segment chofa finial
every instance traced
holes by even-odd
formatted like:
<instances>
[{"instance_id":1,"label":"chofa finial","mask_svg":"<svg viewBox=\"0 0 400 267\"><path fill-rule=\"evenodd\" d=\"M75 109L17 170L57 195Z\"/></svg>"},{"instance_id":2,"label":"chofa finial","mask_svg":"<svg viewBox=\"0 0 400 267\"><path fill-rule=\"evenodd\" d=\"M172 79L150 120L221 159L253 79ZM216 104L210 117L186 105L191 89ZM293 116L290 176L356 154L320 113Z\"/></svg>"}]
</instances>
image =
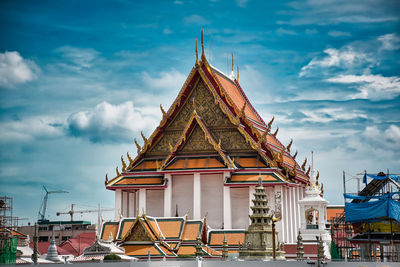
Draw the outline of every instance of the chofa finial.
<instances>
[{"instance_id":1,"label":"chofa finial","mask_svg":"<svg viewBox=\"0 0 400 267\"><path fill-rule=\"evenodd\" d=\"M202 28L201 33L201 41L202 53L201 57L203 61L205 58L205 54L204 43L204 39L203 34L204 30Z\"/></svg>"},{"instance_id":2,"label":"chofa finial","mask_svg":"<svg viewBox=\"0 0 400 267\"><path fill-rule=\"evenodd\" d=\"M197 39L196 37L195 48L196 60L195 65L197 66L199 64L198 59L198 54L197 43Z\"/></svg>"},{"instance_id":3,"label":"chofa finial","mask_svg":"<svg viewBox=\"0 0 400 267\"><path fill-rule=\"evenodd\" d=\"M239 83L239 66L237 66L237 80Z\"/></svg>"}]
</instances>

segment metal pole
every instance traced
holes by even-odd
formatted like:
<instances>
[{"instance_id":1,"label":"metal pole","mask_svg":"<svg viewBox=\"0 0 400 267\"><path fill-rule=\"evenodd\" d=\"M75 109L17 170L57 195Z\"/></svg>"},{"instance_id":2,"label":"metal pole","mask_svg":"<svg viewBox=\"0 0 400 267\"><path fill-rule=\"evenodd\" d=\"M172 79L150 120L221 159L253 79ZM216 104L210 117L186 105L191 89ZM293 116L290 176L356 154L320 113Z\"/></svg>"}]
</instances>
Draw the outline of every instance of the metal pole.
<instances>
[{"instance_id":1,"label":"metal pole","mask_svg":"<svg viewBox=\"0 0 400 267\"><path fill-rule=\"evenodd\" d=\"M273 261L277 260L276 259L276 246L275 231L276 233L275 226L275 222L272 218L272 241L273 251L272 249L273 255Z\"/></svg>"},{"instance_id":2,"label":"metal pole","mask_svg":"<svg viewBox=\"0 0 400 267\"><path fill-rule=\"evenodd\" d=\"M33 240L34 244L33 254L32 255L32 259L35 265L37 265L38 259L38 238L39 240L38 233L38 225L39 224L35 223L34 232Z\"/></svg>"}]
</instances>

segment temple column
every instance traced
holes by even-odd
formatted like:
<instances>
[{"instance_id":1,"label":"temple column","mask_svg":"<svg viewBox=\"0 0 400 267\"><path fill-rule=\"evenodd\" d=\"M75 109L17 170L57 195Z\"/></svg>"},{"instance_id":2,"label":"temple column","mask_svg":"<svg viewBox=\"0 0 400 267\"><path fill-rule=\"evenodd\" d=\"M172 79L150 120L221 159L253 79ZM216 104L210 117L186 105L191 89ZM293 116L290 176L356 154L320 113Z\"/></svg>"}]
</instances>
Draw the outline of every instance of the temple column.
<instances>
[{"instance_id":1,"label":"temple column","mask_svg":"<svg viewBox=\"0 0 400 267\"><path fill-rule=\"evenodd\" d=\"M288 209L289 211L288 198L288 189L289 188L285 187L283 189L284 194L283 199L284 197L284 209L285 223L284 228L286 239L287 240L283 240L287 243L289 243L290 238L289 227L290 229L291 225L289 225L289 214Z\"/></svg>"},{"instance_id":2,"label":"temple column","mask_svg":"<svg viewBox=\"0 0 400 267\"><path fill-rule=\"evenodd\" d=\"M193 219L195 220L199 220L201 217L201 188L200 173L194 173L193 188Z\"/></svg>"},{"instance_id":3,"label":"temple column","mask_svg":"<svg viewBox=\"0 0 400 267\"><path fill-rule=\"evenodd\" d=\"M114 217L115 221L119 221L121 210L122 194L121 189L116 189L115 192L115 213Z\"/></svg>"},{"instance_id":4,"label":"temple column","mask_svg":"<svg viewBox=\"0 0 400 267\"><path fill-rule=\"evenodd\" d=\"M255 190L255 186L249 186L249 215L252 215L253 213L251 208L252 204L252 200L254 196ZM249 225L251 224L251 220L249 217Z\"/></svg>"},{"instance_id":5,"label":"temple column","mask_svg":"<svg viewBox=\"0 0 400 267\"><path fill-rule=\"evenodd\" d=\"M289 205L289 219L290 223L289 232L290 236L289 241L290 243L294 243L294 234L293 232L295 228L294 217L294 213L293 204L294 200L293 195L294 189L293 187L289 187L288 189Z\"/></svg>"},{"instance_id":6,"label":"temple column","mask_svg":"<svg viewBox=\"0 0 400 267\"><path fill-rule=\"evenodd\" d=\"M172 179L171 174L165 174L166 183L167 183L166 187L164 190L164 217L172 217Z\"/></svg>"},{"instance_id":7,"label":"temple column","mask_svg":"<svg viewBox=\"0 0 400 267\"><path fill-rule=\"evenodd\" d=\"M138 190L139 194L139 202L138 200L139 208L139 213L143 213L141 212L146 211L146 189L142 188Z\"/></svg>"},{"instance_id":8,"label":"temple column","mask_svg":"<svg viewBox=\"0 0 400 267\"><path fill-rule=\"evenodd\" d=\"M223 186L223 219L224 229L232 229L232 219L231 200L230 187L228 186ZM229 172L225 172L223 176L223 185L225 181L225 177L229 177Z\"/></svg>"}]
</instances>

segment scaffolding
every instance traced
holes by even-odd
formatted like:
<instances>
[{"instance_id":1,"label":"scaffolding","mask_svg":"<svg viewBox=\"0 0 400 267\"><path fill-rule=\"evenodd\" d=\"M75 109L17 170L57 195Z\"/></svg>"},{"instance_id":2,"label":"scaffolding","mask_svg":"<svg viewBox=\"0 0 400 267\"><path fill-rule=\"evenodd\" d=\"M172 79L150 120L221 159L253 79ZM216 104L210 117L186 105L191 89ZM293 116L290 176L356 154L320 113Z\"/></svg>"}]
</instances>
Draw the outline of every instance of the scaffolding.
<instances>
[{"instance_id":1,"label":"scaffolding","mask_svg":"<svg viewBox=\"0 0 400 267\"><path fill-rule=\"evenodd\" d=\"M11 197L4 196L0 196L0 264L15 264L16 260L17 242L17 238L14 236L12 231L16 226L15 222L18 222L18 219L12 216L13 206L13 202Z\"/></svg>"}]
</instances>

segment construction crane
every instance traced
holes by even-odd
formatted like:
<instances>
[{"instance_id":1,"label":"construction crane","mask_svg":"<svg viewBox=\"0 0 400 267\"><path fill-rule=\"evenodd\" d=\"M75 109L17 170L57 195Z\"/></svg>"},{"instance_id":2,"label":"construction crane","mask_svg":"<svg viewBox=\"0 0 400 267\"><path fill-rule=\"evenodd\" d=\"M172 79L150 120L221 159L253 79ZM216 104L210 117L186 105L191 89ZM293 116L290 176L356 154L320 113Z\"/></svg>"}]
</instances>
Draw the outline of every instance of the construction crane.
<instances>
[{"instance_id":1,"label":"construction crane","mask_svg":"<svg viewBox=\"0 0 400 267\"><path fill-rule=\"evenodd\" d=\"M66 212L57 212L56 215L59 216L63 214L69 214L72 222L73 220L73 216L75 213L79 213L83 214L84 213L88 213L97 212L98 214L98 229L100 232L101 216L101 212L106 211L114 211L114 209L110 208L100 208L100 204L98 204L98 209L79 210L74 210L74 208L75 204L71 204L71 210Z\"/></svg>"},{"instance_id":2,"label":"construction crane","mask_svg":"<svg viewBox=\"0 0 400 267\"><path fill-rule=\"evenodd\" d=\"M46 221L45 217L47 206L48 198L49 194L60 193L69 193L69 192L61 190L52 191L48 191L46 187L44 185L43 188L44 189L46 193L41 204L41 206L38 213L38 222L41 222Z\"/></svg>"}]
</instances>

